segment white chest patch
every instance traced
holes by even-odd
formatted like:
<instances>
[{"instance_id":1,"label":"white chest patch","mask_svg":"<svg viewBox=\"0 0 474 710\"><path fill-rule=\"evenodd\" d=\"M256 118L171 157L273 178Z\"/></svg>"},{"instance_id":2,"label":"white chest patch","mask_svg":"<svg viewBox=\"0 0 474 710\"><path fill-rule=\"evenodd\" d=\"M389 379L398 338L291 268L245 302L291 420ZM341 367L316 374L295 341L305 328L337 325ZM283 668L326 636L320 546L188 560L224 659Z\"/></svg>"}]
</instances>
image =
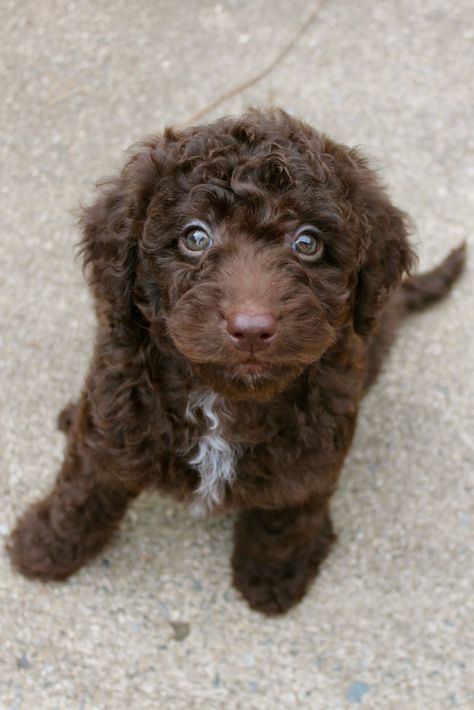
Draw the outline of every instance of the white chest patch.
<instances>
[{"instance_id":1,"label":"white chest patch","mask_svg":"<svg viewBox=\"0 0 474 710\"><path fill-rule=\"evenodd\" d=\"M191 451L192 456L187 460L200 474L200 483L195 492L195 501L191 509L197 514L201 514L209 511L222 500L226 484L231 484L235 476L235 465L240 453L240 446L229 444L222 435L222 417L226 416L222 402L218 394L210 390L199 390L191 395L186 409L185 416L188 421L195 423L200 412L206 421L207 429L200 437Z\"/></svg>"}]
</instances>

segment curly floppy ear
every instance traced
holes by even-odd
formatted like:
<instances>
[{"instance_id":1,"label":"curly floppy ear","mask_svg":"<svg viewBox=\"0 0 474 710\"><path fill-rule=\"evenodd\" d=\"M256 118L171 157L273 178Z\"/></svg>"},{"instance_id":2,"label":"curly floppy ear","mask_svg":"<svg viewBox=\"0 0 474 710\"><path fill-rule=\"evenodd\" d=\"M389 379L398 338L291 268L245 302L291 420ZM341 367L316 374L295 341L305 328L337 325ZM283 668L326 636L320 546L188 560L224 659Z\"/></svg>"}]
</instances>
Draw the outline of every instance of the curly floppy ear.
<instances>
[{"instance_id":1,"label":"curly floppy ear","mask_svg":"<svg viewBox=\"0 0 474 710\"><path fill-rule=\"evenodd\" d=\"M372 184L364 194L364 215L361 221L365 232L360 256L354 307L354 330L361 335L367 335L376 324L377 320L391 293L399 284L404 272L409 272L416 262L416 257L408 241L410 221L407 215L392 204L383 190L372 176Z\"/></svg>"},{"instance_id":2,"label":"curly floppy ear","mask_svg":"<svg viewBox=\"0 0 474 710\"><path fill-rule=\"evenodd\" d=\"M106 320L114 332L122 334L134 326L140 318L133 304L133 293L138 253L138 243L146 217L147 209L159 176L156 157L154 151L156 145L150 141L133 154L118 177L99 183L100 196L91 206L83 209L80 220L83 232L80 246L88 281L94 295L99 318Z\"/></svg>"}]
</instances>

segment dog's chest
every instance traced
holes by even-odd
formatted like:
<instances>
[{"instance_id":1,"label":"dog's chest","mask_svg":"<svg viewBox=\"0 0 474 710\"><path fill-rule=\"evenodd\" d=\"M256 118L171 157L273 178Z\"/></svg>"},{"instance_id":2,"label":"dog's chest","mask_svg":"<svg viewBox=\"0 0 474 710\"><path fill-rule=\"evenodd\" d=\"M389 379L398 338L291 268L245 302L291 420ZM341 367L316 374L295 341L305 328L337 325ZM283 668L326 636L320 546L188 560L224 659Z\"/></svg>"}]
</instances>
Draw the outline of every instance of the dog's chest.
<instances>
[{"instance_id":1,"label":"dog's chest","mask_svg":"<svg viewBox=\"0 0 474 710\"><path fill-rule=\"evenodd\" d=\"M185 419L191 426L193 430L199 432L197 441L189 448L186 456L187 462L199 472L200 482L195 492L195 500L193 506L196 512L208 512L222 501L226 485L231 485L235 478L237 461L242 452L242 447L238 444L230 443L226 437L224 423L229 421L230 415L219 395L211 390L199 390L191 394L185 412Z\"/></svg>"}]
</instances>

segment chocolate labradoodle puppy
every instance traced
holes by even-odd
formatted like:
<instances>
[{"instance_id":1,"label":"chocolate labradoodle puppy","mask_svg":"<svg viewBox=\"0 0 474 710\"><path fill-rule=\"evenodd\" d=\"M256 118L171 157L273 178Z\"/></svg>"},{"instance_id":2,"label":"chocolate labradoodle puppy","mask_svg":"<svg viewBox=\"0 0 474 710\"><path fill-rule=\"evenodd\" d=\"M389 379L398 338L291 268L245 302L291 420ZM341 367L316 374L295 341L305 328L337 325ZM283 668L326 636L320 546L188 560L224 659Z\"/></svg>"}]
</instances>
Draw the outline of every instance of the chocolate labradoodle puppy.
<instances>
[{"instance_id":1,"label":"chocolate labradoodle puppy","mask_svg":"<svg viewBox=\"0 0 474 710\"><path fill-rule=\"evenodd\" d=\"M170 129L133 149L120 176L101 184L96 202L82 212L82 251L96 306L98 324L95 350L80 400L62 413L59 424L67 433L66 455L52 492L23 513L8 545L14 565L24 574L43 579L64 579L105 547L133 498L146 489L157 488L204 514L238 512L232 561L234 583L253 608L268 614L283 613L302 598L335 540L328 507L352 439L361 397L376 376L400 318L444 296L463 268L464 247L454 250L433 272L401 280L414 267L414 253L407 238L409 218L392 204L378 178L359 151L342 146L280 110L256 111L181 131Z\"/></svg>"}]
</instances>

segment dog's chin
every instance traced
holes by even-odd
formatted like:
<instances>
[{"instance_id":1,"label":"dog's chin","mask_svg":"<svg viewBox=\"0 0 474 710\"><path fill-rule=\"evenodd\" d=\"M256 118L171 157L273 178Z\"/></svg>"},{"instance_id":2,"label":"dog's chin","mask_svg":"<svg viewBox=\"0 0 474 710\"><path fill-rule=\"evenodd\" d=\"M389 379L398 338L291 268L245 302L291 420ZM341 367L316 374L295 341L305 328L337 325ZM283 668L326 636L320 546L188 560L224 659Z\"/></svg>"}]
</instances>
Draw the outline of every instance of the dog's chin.
<instances>
[{"instance_id":1,"label":"dog's chin","mask_svg":"<svg viewBox=\"0 0 474 710\"><path fill-rule=\"evenodd\" d=\"M286 389L304 370L305 365L282 365L267 367L250 366L245 364L228 366L206 363L197 366L199 377L208 385L225 398L235 400L268 401Z\"/></svg>"}]
</instances>

